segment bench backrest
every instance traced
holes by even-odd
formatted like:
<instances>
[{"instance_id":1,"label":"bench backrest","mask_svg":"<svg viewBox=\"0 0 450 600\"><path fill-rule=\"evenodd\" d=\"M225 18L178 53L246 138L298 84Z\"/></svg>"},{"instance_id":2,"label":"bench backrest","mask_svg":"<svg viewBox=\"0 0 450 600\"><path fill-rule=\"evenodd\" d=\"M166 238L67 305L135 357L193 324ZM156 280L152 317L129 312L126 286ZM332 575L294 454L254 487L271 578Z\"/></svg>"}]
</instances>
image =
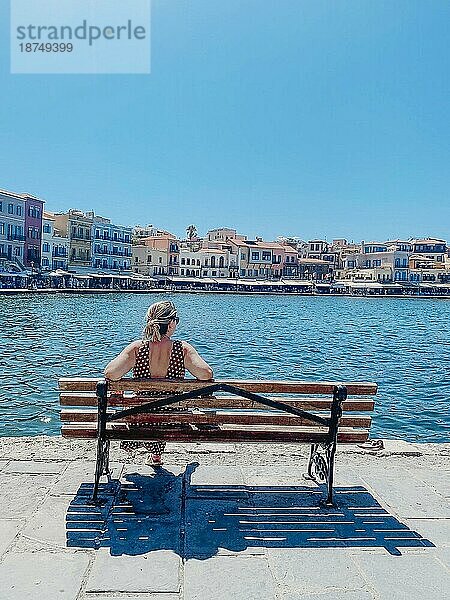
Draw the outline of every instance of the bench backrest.
<instances>
[{"instance_id":1,"label":"bench backrest","mask_svg":"<svg viewBox=\"0 0 450 600\"><path fill-rule=\"evenodd\" d=\"M108 383L107 400L108 415L112 420L108 425L109 438L162 439L181 441L290 441L319 442L326 438L327 429L321 419L329 419L336 386L345 386L347 398L342 402L342 415L340 419L338 441L342 443L362 442L367 439L371 423L369 412L373 411L374 401L371 397L377 393L377 385L369 382L319 382L240 380L217 380L213 381L148 379L144 380L125 378L120 381ZM98 400L96 394L98 379L88 378L63 378L59 380L62 434L68 437L96 437ZM176 394L183 394L183 400L173 399L170 407L157 407L132 414L125 414L115 420L114 414L166 399ZM276 402L281 402L297 414L279 410ZM204 389L205 395L193 398L184 398L190 394L200 394ZM319 418L313 422L304 411ZM262 398L276 406L261 404ZM211 392L211 386L225 388ZM154 399L147 394L159 394Z\"/></svg>"}]
</instances>

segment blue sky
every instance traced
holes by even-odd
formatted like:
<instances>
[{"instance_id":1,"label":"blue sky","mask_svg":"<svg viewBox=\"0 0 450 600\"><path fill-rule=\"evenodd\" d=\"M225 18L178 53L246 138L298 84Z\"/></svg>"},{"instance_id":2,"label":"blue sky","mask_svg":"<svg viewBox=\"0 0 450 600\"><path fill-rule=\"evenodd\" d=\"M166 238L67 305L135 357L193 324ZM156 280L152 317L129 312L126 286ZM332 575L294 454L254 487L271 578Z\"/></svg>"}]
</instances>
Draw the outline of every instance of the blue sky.
<instances>
[{"instance_id":1,"label":"blue sky","mask_svg":"<svg viewBox=\"0 0 450 600\"><path fill-rule=\"evenodd\" d=\"M152 73L148 75L10 75L9 70L9 15L6 1L0 3L0 36L4 51L0 53L0 187L34 193L46 199L48 209L63 210L72 207L95 211L121 224L152 223L182 234L188 224L195 223L201 233L216 226L234 226L250 236L346 237L353 240L430 235L449 238L450 204L449 36L450 4L446 1L384 0L152 0Z\"/></svg>"}]
</instances>

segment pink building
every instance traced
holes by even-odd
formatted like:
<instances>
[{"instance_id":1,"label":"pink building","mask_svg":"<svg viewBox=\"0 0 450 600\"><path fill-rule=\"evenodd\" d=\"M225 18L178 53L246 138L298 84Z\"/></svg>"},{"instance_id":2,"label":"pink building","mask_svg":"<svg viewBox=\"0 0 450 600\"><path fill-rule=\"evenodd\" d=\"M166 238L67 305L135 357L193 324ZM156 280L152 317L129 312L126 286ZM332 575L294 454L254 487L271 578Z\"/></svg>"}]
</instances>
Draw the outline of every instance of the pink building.
<instances>
[{"instance_id":1,"label":"pink building","mask_svg":"<svg viewBox=\"0 0 450 600\"><path fill-rule=\"evenodd\" d=\"M31 268L40 268L41 263L42 224L44 201L27 194L25 197L25 208L24 231L25 238L24 249L24 266Z\"/></svg>"}]
</instances>

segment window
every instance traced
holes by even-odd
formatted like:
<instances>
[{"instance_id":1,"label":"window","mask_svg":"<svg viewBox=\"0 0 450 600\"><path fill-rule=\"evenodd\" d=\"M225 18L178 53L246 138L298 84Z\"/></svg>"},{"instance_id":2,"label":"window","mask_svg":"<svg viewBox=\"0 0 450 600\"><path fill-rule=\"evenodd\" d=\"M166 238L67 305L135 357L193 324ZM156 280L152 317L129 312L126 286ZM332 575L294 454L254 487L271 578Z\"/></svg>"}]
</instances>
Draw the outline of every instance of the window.
<instances>
[{"instance_id":1,"label":"window","mask_svg":"<svg viewBox=\"0 0 450 600\"><path fill-rule=\"evenodd\" d=\"M1 200L0 202L0 212L4 211L3 210L3 204Z\"/></svg>"},{"instance_id":2,"label":"window","mask_svg":"<svg viewBox=\"0 0 450 600\"><path fill-rule=\"evenodd\" d=\"M212 275L213 277L217 276L217 271L215 270L212 271Z\"/></svg>"},{"instance_id":3,"label":"window","mask_svg":"<svg viewBox=\"0 0 450 600\"><path fill-rule=\"evenodd\" d=\"M0 224L0 234L3 235L5 234L5 226L3 222L1 223Z\"/></svg>"},{"instance_id":4,"label":"window","mask_svg":"<svg viewBox=\"0 0 450 600\"><path fill-rule=\"evenodd\" d=\"M152 259L151 255L147 255L147 264L151 264L151 259Z\"/></svg>"},{"instance_id":5,"label":"window","mask_svg":"<svg viewBox=\"0 0 450 600\"><path fill-rule=\"evenodd\" d=\"M216 261L215 256L212 256L211 259L211 267L214 268L216 267Z\"/></svg>"},{"instance_id":6,"label":"window","mask_svg":"<svg viewBox=\"0 0 450 600\"><path fill-rule=\"evenodd\" d=\"M49 252L50 250L50 246L48 242L44 242L43 245L42 250L43 248L43 252Z\"/></svg>"},{"instance_id":7,"label":"window","mask_svg":"<svg viewBox=\"0 0 450 600\"><path fill-rule=\"evenodd\" d=\"M47 267L49 266L49 262L48 258L44 257L42 260L42 266Z\"/></svg>"},{"instance_id":8,"label":"window","mask_svg":"<svg viewBox=\"0 0 450 600\"><path fill-rule=\"evenodd\" d=\"M162 264L162 257L159 257L159 264Z\"/></svg>"},{"instance_id":9,"label":"window","mask_svg":"<svg viewBox=\"0 0 450 600\"><path fill-rule=\"evenodd\" d=\"M241 256L241 260L246 260L246 254L242 252L240 256Z\"/></svg>"},{"instance_id":10,"label":"window","mask_svg":"<svg viewBox=\"0 0 450 600\"><path fill-rule=\"evenodd\" d=\"M251 254L251 260L254 261L259 261L260 257L260 253L258 252L252 251Z\"/></svg>"},{"instance_id":11,"label":"window","mask_svg":"<svg viewBox=\"0 0 450 600\"><path fill-rule=\"evenodd\" d=\"M43 233L47 233L45 234L51 233L51 225L47 223L46 222L43 226Z\"/></svg>"},{"instance_id":12,"label":"window","mask_svg":"<svg viewBox=\"0 0 450 600\"><path fill-rule=\"evenodd\" d=\"M263 251L262 254L262 260L266 261L270 261L271 259L271 252L269 251Z\"/></svg>"},{"instance_id":13,"label":"window","mask_svg":"<svg viewBox=\"0 0 450 600\"><path fill-rule=\"evenodd\" d=\"M14 214L14 206L11 202L9 205L8 203L8 214Z\"/></svg>"},{"instance_id":14,"label":"window","mask_svg":"<svg viewBox=\"0 0 450 600\"><path fill-rule=\"evenodd\" d=\"M181 268L181 275L184 275L184 270L185 269Z\"/></svg>"},{"instance_id":15,"label":"window","mask_svg":"<svg viewBox=\"0 0 450 600\"><path fill-rule=\"evenodd\" d=\"M16 215L18 216L22 216L22 207L18 205L16 208Z\"/></svg>"},{"instance_id":16,"label":"window","mask_svg":"<svg viewBox=\"0 0 450 600\"><path fill-rule=\"evenodd\" d=\"M241 276L244 277L245 277L246 273L246 270L245 269L241 269L240 272Z\"/></svg>"},{"instance_id":17,"label":"window","mask_svg":"<svg viewBox=\"0 0 450 600\"><path fill-rule=\"evenodd\" d=\"M14 250L14 255L16 256L20 256L21 254L21 248L19 247L15 247Z\"/></svg>"}]
</instances>

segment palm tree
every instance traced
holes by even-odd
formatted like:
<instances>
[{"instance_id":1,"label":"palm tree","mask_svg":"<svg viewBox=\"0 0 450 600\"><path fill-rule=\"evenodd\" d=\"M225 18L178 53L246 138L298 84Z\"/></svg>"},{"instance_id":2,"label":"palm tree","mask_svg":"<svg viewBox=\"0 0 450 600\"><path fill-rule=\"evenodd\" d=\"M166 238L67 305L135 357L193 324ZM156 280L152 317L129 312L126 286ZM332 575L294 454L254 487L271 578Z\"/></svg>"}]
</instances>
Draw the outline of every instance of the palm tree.
<instances>
[{"instance_id":1,"label":"palm tree","mask_svg":"<svg viewBox=\"0 0 450 600\"><path fill-rule=\"evenodd\" d=\"M186 229L186 233L189 240L192 240L196 238L197 236L197 229L195 225L191 224Z\"/></svg>"}]
</instances>

